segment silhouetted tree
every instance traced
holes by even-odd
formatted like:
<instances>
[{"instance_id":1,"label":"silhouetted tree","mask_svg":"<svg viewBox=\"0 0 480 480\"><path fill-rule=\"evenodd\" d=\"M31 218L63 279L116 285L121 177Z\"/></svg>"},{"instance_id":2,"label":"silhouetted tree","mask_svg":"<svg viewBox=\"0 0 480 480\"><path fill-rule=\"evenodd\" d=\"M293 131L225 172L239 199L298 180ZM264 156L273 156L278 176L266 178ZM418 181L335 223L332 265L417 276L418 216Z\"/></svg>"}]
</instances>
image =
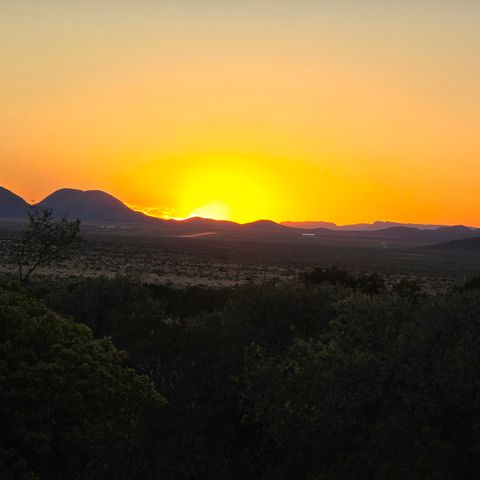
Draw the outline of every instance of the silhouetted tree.
<instances>
[{"instance_id":1,"label":"silhouetted tree","mask_svg":"<svg viewBox=\"0 0 480 480\"><path fill-rule=\"evenodd\" d=\"M348 271L341 269L336 266L323 268L321 267L312 269L311 271L303 273L301 278L304 283L312 285L319 285L327 283L351 288L355 288L357 284L355 277Z\"/></svg>"},{"instance_id":2,"label":"silhouetted tree","mask_svg":"<svg viewBox=\"0 0 480 480\"><path fill-rule=\"evenodd\" d=\"M357 284L357 288L362 292L368 295L375 295L383 293L385 290L385 282L383 278L380 274L376 273L363 273L358 277Z\"/></svg>"},{"instance_id":3,"label":"silhouetted tree","mask_svg":"<svg viewBox=\"0 0 480 480\"><path fill-rule=\"evenodd\" d=\"M401 280L401 281L394 285L392 290L394 294L406 299L413 300L417 299L421 292L421 286L414 280L405 278Z\"/></svg>"},{"instance_id":4,"label":"silhouetted tree","mask_svg":"<svg viewBox=\"0 0 480 480\"><path fill-rule=\"evenodd\" d=\"M58 220L54 218L51 209L39 209L34 207L28 212L29 222L27 227L22 233L20 241L16 248L16 261L18 268L18 277L21 284L25 284L29 281L30 277L39 266L47 264L54 259L60 256L78 239L80 230L80 220L71 221L65 218Z\"/></svg>"}]
</instances>

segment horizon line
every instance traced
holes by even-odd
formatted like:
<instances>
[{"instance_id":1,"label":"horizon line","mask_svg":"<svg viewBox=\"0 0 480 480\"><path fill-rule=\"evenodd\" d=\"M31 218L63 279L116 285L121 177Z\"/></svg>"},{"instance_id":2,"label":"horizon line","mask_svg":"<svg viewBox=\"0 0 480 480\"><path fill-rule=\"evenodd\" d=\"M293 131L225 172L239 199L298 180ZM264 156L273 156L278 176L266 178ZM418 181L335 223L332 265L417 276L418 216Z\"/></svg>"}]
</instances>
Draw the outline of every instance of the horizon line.
<instances>
[{"instance_id":1,"label":"horizon line","mask_svg":"<svg viewBox=\"0 0 480 480\"><path fill-rule=\"evenodd\" d=\"M411 221L384 220L360 221L339 224L333 221L325 220L287 220L277 221L267 218L259 218L255 220L244 222L235 221L228 218L215 218L192 214L185 217L178 217L167 215L152 215L149 211L156 210L160 207L140 207L136 205L127 203L116 196L106 191L99 188L90 188L84 190L80 188L64 187L58 188L38 201L27 201L22 196L17 194L11 189L0 185L0 187L17 196L31 206L37 205L56 192L63 190L70 190L79 191L84 193L91 192L100 192L116 199L132 211L143 214L154 219L180 221L185 221L194 218L223 222L230 222L239 225L245 225L258 222L267 221L280 225L289 224L321 223L330 224L338 228L348 227L360 225L368 225L372 226L378 223L387 223L396 224L399 226L411 226L413 229L415 226L436 227L449 227L462 226L474 229L480 229L480 226L468 225L460 223L426 223Z\"/></svg>"}]
</instances>

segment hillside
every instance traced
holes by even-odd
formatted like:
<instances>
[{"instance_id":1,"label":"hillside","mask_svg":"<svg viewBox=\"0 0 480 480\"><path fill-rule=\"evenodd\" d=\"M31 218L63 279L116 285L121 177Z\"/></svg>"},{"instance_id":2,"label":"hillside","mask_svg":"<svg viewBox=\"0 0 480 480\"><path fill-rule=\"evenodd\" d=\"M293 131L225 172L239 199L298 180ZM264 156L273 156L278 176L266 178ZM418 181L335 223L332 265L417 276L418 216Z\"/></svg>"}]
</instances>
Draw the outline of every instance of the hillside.
<instances>
[{"instance_id":1,"label":"hillside","mask_svg":"<svg viewBox=\"0 0 480 480\"><path fill-rule=\"evenodd\" d=\"M475 237L479 235L478 230L463 226L453 226L449 227L443 227L433 230L422 230L417 228L407 227L394 227L373 231L338 231L334 232L340 237L347 238L366 239L390 241L402 241L414 243L434 244L454 240ZM319 229L309 231L313 234L320 236L325 236L325 229Z\"/></svg>"},{"instance_id":2,"label":"hillside","mask_svg":"<svg viewBox=\"0 0 480 480\"><path fill-rule=\"evenodd\" d=\"M377 231L395 227L403 227L416 228L422 230L433 230L442 227L442 225L420 224L403 223L386 221L376 221L372 223L362 223L342 225L338 225L331 222L317 221L295 222L289 221L287 222L281 222L281 225L304 230L324 228L337 231Z\"/></svg>"},{"instance_id":3,"label":"hillside","mask_svg":"<svg viewBox=\"0 0 480 480\"><path fill-rule=\"evenodd\" d=\"M24 199L12 192L3 187L0 187L0 219L25 219L27 216L27 212L29 205Z\"/></svg>"},{"instance_id":4,"label":"hillside","mask_svg":"<svg viewBox=\"0 0 480 480\"><path fill-rule=\"evenodd\" d=\"M463 239L446 242L433 245L425 248L433 250L440 250L452 252L473 252L480 253L480 232L478 237Z\"/></svg>"},{"instance_id":5,"label":"hillside","mask_svg":"<svg viewBox=\"0 0 480 480\"><path fill-rule=\"evenodd\" d=\"M85 191L65 188L56 191L37 204L39 208L51 208L55 216L67 216L70 218L77 218L85 222L105 222L128 223L145 223L152 222L159 223L163 220L156 219L131 209L122 202L110 194L97 190L93 190Z\"/></svg>"},{"instance_id":6,"label":"hillside","mask_svg":"<svg viewBox=\"0 0 480 480\"><path fill-rule=\"evenodd\" d=\"M360 224L340 227L323 222L308 222L305 229L298 227L306 222L288 222L281 224L268 220L260 220L244 224L239 224L234 222L195 217L182 220L162 220L133 210L112 195L99 190L83 190L65 188L56 191L37 204L39 208L51 208L55 216L81 220L84 225L101 226L109 225L127 229L130 235L144 234L175 237L184 236L213 240L217 239L222 240L304 244L317 245L339 245L355 247L372 246L387 248L397 245L409 245L413 246L430 245L471 238L479 236L479 230L460 225L434 228L430 225L424 225L420 228L389 222L375 222L371 224ZM26 211L29 205L22 198L3 188L0 191L0 219L26 219ZM321 225L321 228L310 228L314 225Z\"/></svg>"}]
</instances>

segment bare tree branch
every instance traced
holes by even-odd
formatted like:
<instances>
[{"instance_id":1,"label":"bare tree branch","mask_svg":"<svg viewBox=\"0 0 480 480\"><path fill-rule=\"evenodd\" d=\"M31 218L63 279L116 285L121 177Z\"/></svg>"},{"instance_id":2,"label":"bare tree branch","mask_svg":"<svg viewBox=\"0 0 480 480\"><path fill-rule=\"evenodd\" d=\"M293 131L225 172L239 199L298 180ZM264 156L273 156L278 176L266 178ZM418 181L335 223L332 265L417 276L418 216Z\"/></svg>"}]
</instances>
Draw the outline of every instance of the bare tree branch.
<instances>
[{"instance_id":1,"label":"bare tree branch","mask_svg":"<svg viewBox=\"0 0 480 480\"><path fill-rule=\"evenodd\" d=\"M20 284L26 284L29 280L31 276L39 266L46 264L57 258L63 253L79 238L80 226L80 220L71 221L66 218L58 219L54 219L51 209L40 209L33 207L28 213L29 219L29 223L27 227L23 232L19 243L16 250L16 261L18 268L18 276Z\"/></svg>"}]
</instances>

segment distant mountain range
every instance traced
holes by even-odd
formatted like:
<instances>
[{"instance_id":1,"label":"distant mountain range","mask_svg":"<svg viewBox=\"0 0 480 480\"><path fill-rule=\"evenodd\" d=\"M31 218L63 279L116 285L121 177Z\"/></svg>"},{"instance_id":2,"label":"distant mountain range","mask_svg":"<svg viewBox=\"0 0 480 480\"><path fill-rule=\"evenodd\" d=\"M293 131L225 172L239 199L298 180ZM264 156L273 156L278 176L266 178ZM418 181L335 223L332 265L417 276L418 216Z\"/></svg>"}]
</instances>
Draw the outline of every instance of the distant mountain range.
<instances>
[{"instance_id":1,"label":"distant mountain range","mask_svg":"<svg viewBox=\"0 0 480 480\"><path fill-rule=\"evenodd\" d=\"M126 228L142 228L160 235L238 240L295 242L299 243L325 241L335 245L339 241L351 245L370 244L383 245L405 243L426 245L480 237L480 230L464 226L447 226L412 224L405 224L378 221L371 224L360 224L340 226L327 222L288 222L278 223L268 220L261 220L245 224L196 217L183 220L166 220L152 217L133 210L112 195L98 190L85 191L67 188L56 191L37 204L38 208L50 208L56 216L82 220L83 224L89 225L114 226L122 225ZM19 196L0 186L0 220L26 220L29 204Z\"/></svg>"},{"instance_id":2,"label":"distant mountain range","mask_svg":"<svg viewBox=\"0 0 480 480\"><path fill-rule=\"evenodd\" d=\"M403 223L384 221L376 221L370 224L364 223L345 225L340 226L331 222L313 222L309 221L305 222L295 222L290 221L286 222L281 222L282 225L294 228L305 230L324 228L337 231L375 231L393 227L409 227L424 230L433 230L446 225L413 224L409 223Z\"/></svg>"},{"instance_id":3,"label":"distant mountain range","mask_svg":"<svg viewBox=\"0 0 480 480\"><path fill-rule=\"evenodd\" d=\"M454 240L429 246L428 248L438 250L444 252L456 252L463 253L467 252L479 254L480 252L480 235L479 237L460 239L462 240Z\"/></svg>"}]
</instances>

